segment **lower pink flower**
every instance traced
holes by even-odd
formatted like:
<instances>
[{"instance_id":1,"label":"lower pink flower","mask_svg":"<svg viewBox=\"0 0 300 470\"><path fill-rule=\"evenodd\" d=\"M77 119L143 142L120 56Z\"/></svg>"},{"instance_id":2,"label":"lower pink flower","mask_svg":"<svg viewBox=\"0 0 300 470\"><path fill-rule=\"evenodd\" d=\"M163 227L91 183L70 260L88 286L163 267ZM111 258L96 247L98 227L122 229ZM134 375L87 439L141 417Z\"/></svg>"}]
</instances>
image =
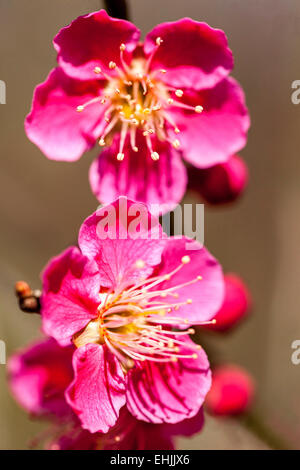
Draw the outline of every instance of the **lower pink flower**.
<instances>
[{"instance_id":1,"label":"lower pink flower","mask_svg":"<svg viewBox=\"0 0 300 470\"><path fill-rule=\"evenodd\" d=\"M83 428L91 432L106 432L117 423L120 410L125 404L134 417L149 423L176 423L196 415L201 407L211 384L210 368L205 352L188 337L195 331L189 325L209 323L219 309L223 299L224 285L222 270L216 260L196 242L185 238L167 238L156 221L156 240L147 223L153 219L146 206L121 198L110 206L104 207L84 221L79 234L79 248L70 247L49 263L43 274L42 319L45 333L53 337L63 346L74 344L76 349L73 355L74 378L66 392L66 399L80 420ZM113 226L107 223L109 213L112 217ZM140 228L132 234L132 227Z\"/></svg>"}]
</instances>

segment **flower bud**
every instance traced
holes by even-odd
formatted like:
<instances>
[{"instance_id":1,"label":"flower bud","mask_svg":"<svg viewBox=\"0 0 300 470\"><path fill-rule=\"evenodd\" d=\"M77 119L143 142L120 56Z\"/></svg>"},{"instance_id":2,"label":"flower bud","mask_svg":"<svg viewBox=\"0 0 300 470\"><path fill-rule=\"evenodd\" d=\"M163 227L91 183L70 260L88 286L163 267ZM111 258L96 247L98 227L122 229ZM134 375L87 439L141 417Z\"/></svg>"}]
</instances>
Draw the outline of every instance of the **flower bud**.
<instances>
[{"instance_id":1,"label":"flower bud","mask_svg":"<svg viewBox=\"0 0 300 470\"><path fill-rule=\"evenodd\" d=\"M247 287L240 277L232 273L224 274L225 288L225 294L223 304L218 312L215 316L216 323L203 326L202 328L220 332L224 332L234 327L244 318L248 315L252 304L250 293Z\"/></svg>"},{"instance_id":2,"label":"flower bud","mask_svg":"<svg viewBox=\"0 0 300 470\"><path fill-rule=\"evenodd\" d=\"M224 366L220 366L213 370L212 379L212 386L206 398L206 405L209 412L214 415L235 415L244 413L248 410L253 401L255 387L254 380L247 371L235 365L226 365Z\"/></svg>"},{"instance_id":3,"label":"flower bud","mask_svg":"<svg viewBox=\"0 0 300 470\"><path fill-rule=\"evenodd\" d=\"M245 163L238 155L233 155L227 162L202 170L195 170L194 168L190 170L190 189L197 191L206 202L210 204L219 204L232 202L240 196L246 188L248 180L248 169Z\"/></svg>"}]
</instances>

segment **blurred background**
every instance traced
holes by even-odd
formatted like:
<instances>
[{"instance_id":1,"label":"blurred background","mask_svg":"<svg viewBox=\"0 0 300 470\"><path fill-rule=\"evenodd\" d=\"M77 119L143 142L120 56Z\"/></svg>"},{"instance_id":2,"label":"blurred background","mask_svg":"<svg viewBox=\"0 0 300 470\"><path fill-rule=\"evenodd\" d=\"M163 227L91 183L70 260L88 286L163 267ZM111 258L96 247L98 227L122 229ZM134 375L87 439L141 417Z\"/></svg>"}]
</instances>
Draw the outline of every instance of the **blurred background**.
<instances>
[{"instance_id":1,"label":"blurred background","mask_svg":"<svg viewBox=\"0 0 300 470\"><path fill-rule=\"evenodd\" d=\"M257 383L257 395L250 420L216 419L209 418L203 432L191 440L180 440L180 448L231 448L248 449L276 447L300 448L300 367L291 363L291 342L300 338L299 286L300 272L300 219L299 214L300 192L300 107L291 103L291 83L300 78L300 0L129 0L131 18L144 34L158 23L188 16L225 30L235 57L234 75L244 87L252 120L248 144L241 154L250 168L250 184L244 197L235 205L205 210L205 241L210 251L221 261L225 270L239 273L250 287L255 302L253 316L232 334L206 340L222 359L240 364L251 372ZM78 16L102 8L101 0L0 0L0 77L7 85L7 103L0 106L0 212L1 230L0 257L1 261L0 282L0 338L6 342L8 355L37 337L40 318L20 313L13 291L15 280L24 279L34 287L40 287L39 273L50 257L58 253L75 240L82 220L98 206L89 188L88 169L94 156L91 152L74 164L50 161L25 137L23 120L30 108L33 90L44 79L55 62L55 53L50 43L57 31ZM7 387L5 366L0 365L0 449L23 449L42 426L30 420L12 399Z\"/></svg>"}]
</instances>

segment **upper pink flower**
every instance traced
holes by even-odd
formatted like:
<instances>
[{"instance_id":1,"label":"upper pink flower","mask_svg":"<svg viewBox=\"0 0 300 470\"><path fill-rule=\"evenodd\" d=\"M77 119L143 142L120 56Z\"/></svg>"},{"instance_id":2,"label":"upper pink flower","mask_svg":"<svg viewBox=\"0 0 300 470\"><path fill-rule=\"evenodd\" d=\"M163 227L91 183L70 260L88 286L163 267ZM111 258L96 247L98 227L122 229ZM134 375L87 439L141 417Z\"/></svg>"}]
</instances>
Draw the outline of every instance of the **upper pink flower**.
<instances>
[{"instance_id":1,"label":"upper pink flower","mask_svg":"<svg viewBox=\"0 0 300 470\"><path fill-rule=\"evenodd\" d=\"M222 303L224 286L222 270L216 260L194 240L165 237L156 219L148 213L146 206L121 198L110 206L104 207L84 221L79 234L79 248L71 247L49 262L43 274L42 316L44 332L56 339L63 346L74 344L77 348L73 356L74 379L67 392L67 400L81 421L83 427L91 432L105 432L116 423L120 410L126 403L130 412L138 419L154 423L176 423L197 414L210 387L210 368L205 352L188 337L194 332L189 326L193 324L202 324L212 319Z\"/></svg>"},{"instance_id":2,"label":"upper pink flower","mask_svg":"<svg viewBox=\"0 0 300 470\"><path fill-rule=\"evenodd\" d=\"M71 355L73 346L62 348L52 339L45 339L35 343L23 351L18 353L11 357L8 364L9 382L13 393L17 401L29 412L37 417L47 417L52 420L52 427L55 439L51 438L50 442L46 442L46 447L55 450L98 450L102 449L135 450L166 450L174 448L173 437L180 434L188 436L200 431L203 425L203 413L202 408L195 417L175 425L162 424L156 425L137 420L128 412L126 408L122 408L118 422L107 434L97 433L92 434L82 429L76 416L65 400L64 393L73 378Z\"/></svg>"},{"instance_id":3,"label":"upper pink flower","mask_svg":"<svg viewBox=\"0 0 300 470\"><path fill-rule=\"evenodd\" d=\"M101 202L110 202L121 194L149 203L168 203L168 209L175 207L182 197L186 186L186 171L179 155L197 167L206 168L226 160L245 145L249 119L242 90L235 80L227 77L233 66L233 59L224 32L188 18L156 26L146 37L142 45L139 41L140 31L130 22L109 17L105 11L101 10L78 18L58 33L54 40L59 65L35 91L32 108L25 125L28 137L51 159L70 161L76 160L97 141L103 146L112 144L91 167L90 178L92 190Z\"/></svg>"}]
</instances>

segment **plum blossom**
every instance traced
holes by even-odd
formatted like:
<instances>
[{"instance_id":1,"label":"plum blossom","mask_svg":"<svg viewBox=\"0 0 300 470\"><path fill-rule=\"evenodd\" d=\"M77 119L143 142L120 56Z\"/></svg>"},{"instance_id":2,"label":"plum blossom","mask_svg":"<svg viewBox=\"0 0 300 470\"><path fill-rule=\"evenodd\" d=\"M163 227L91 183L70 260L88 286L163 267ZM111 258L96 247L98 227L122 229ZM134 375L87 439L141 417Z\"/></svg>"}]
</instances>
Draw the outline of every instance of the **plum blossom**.
<instances>
[{"instance_id":1,"label":"plum blossom","mask_svg":"<svg viewBox=\"0 0 300 470\"><path fill-rule=\"evenodd\" d=\"M106 432L116 424L121 409L126 404L129 411L135 418L150 423L178 423L197 414L202 405L211 383L209 362L203 349L188 337L194 333L193 324L203 325L211 322L223 302L224 282L221 267L205 248L186 238L166 237L156 220L156 230L160 239L152 239L148 222L153 217L144 205L144 217L139 222L135 236L129 231L136 218L133 214L135 203L122 197L111 205L103 207L86 219L80 229L78 243L80 247L69 247L62 254L51 260L43 273L43 287L41 306L43 330L63 347L74 345L73 363L74 377L66 392L66 399L80 420L83 428L91 432ZM99 229L111 208L115 209L117 230L108 224L105 237L99 237ZM124 209L128 216L124 218Z\"/></svg>"},{"instance_id":2,"label":"plum blossom","mask_svg":"<svg viewBox=\"0 0 300 470\"><path fill-rule=\"evenodd\" d=\"M165 204L164 211L173 209L183 196L187 181L186 170L181 157L198 168L207 168L227 160L245 145L249 119L242 90L238 83L228 76L233 66L233 58L223 31L211 28L208 24L187 18L158 25L140 42L140 31L130 22L109 17L104 9L78 18L60 31L54 39L54 46L57 52L58 67L51 71L46 81L36 88L31 111L26 120L25 126L27 135L51 160L76 161L97 142L102 147L108 147L93 164L90 171L90 181L93 192L102 203L109 203L121 194L143 202Z\"/></svg>"},{"instance_id":3,"label":"plum blossom","mask_svg":"<svg viewBox=\"0 0 300 470\"><path fill-rule=\"evenodd\" d=\"M174 436L181 435L189 436L200 431L203 425L203 412L202 407L195 417L175 425L163 424L156 425L137 420L123 406L117 423L107 434L97 433L93 434L81 428L78 418L66 402L64 393L73 376L71 359L73 346L62 348L55 340L46 338L32 344L24 350L13 355L10 359L8 365L9 381L13 394L22 407L37 418L47 418L51 424L48 430L32 444L38 444L41 439L45 441L46 448L53 450L165 450L174 449Z\"/></svg>"}]
</instances>

